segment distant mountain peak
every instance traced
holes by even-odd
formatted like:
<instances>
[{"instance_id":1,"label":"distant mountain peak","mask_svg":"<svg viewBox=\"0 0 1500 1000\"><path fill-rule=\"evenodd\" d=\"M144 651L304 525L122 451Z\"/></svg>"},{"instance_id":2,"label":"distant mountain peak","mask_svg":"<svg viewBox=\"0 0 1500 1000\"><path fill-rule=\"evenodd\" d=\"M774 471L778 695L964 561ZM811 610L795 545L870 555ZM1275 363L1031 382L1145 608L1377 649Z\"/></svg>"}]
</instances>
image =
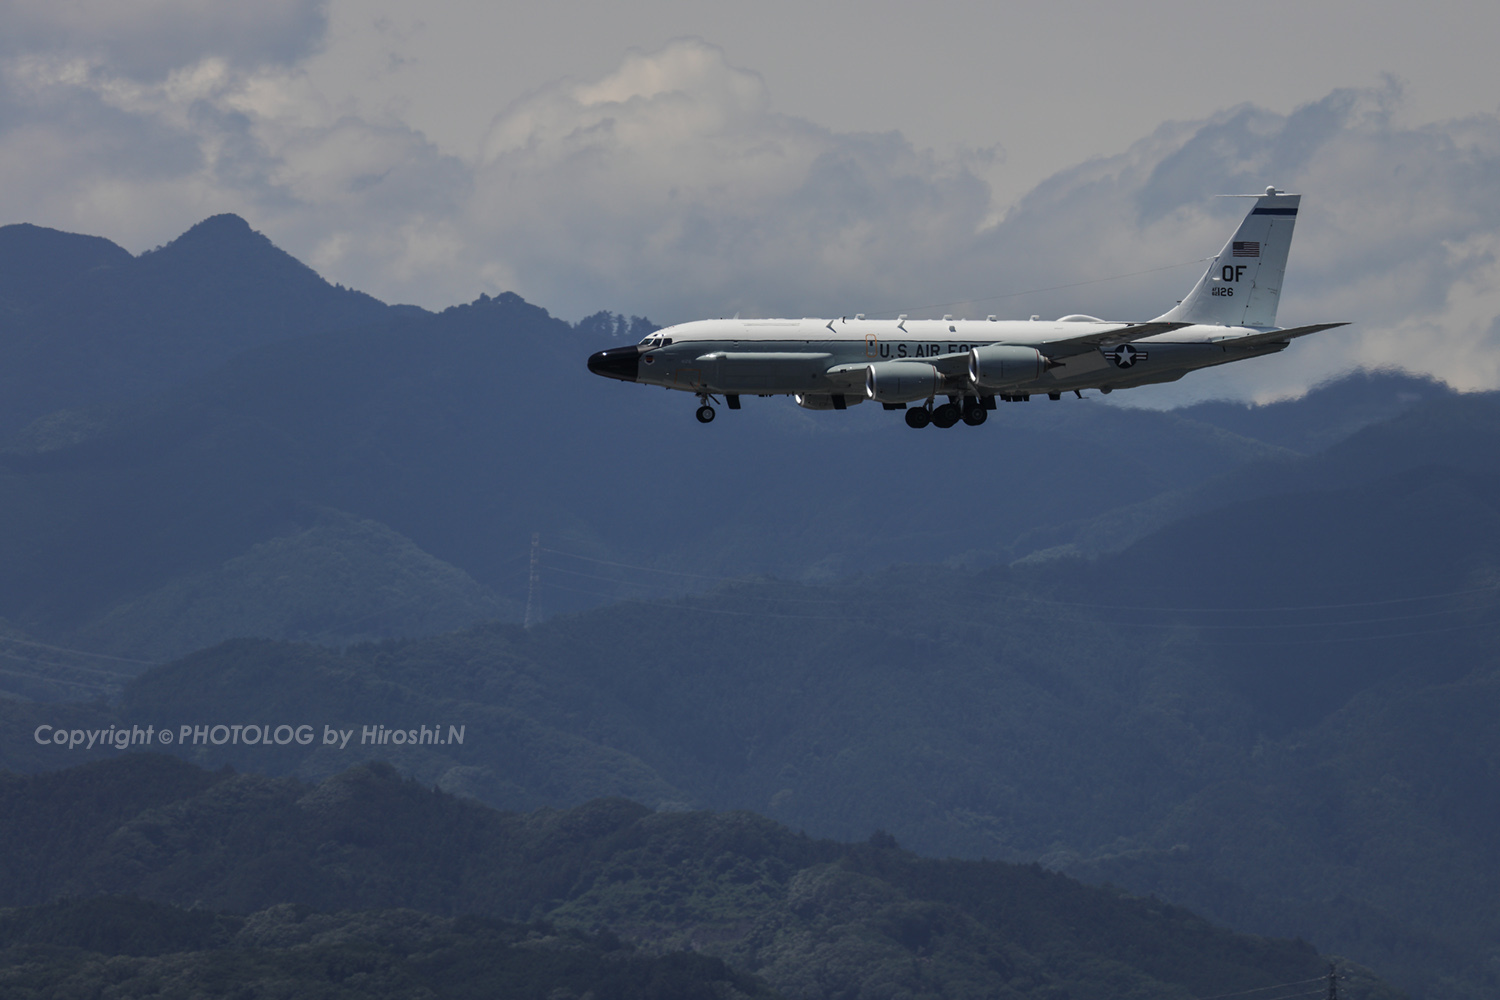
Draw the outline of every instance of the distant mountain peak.
<instances>
[{"instance_id":1,"label":"distant mountain peak","mask_svg":"<svg viewBox=\"0 0 1500 1000\"><path fill-rule=\"evenodd\" d=\"M185 251L194 253L230 250L242 252L268 251L288 259L294 259L279 248L265 235L252 229L247 221L234 213L223 213L204 219L164 246L141 256Z\"/></svg>"},{"instance_id":2,"label":"distant mountain peak","mask_svg":"<svg viewBox=\"0 0 1500 1000\"><path fill-rule=\"evenodd\" d=\"M358 328L422 314L412 307L394 309L359 291L334 286L234 213L207 217L164 246L136 256L104 239L65 233L25 224L0 227L0 316L8 323L0 342L0 432L10 433L49 413L144 395L202 375L243 351L305 335Z\"/></svg>"},{"instance_id":3,"label":"distant mountain peak","mask_svg":"<svg viewBox=\"0 0 1500 1000\"><path fill-rule=\"evenodd\" d=\"M258 235L243 218L234 213L221 213L207 218L190 228L183 236L188 236L196 233L205 234L249 234Z\"/></svg>"},{"instance_id":4,"label":"distant mountain peak","mask_svg":"<svg viewBox=\"0 0 1500 1000\"><path fill-rule=\"evenodd\" d=\"M233 213L223 213L204 219L165 245L140 255L137 260L145 272L172 275L174 279L199 283L201 292L212 286L217 288L279 285L285 290L300 288L299 294L315 294L324 289L332 292L334 288L311 268L275 244L264 234L253 229L245 219Z\"/></svg>"}]
</instances>

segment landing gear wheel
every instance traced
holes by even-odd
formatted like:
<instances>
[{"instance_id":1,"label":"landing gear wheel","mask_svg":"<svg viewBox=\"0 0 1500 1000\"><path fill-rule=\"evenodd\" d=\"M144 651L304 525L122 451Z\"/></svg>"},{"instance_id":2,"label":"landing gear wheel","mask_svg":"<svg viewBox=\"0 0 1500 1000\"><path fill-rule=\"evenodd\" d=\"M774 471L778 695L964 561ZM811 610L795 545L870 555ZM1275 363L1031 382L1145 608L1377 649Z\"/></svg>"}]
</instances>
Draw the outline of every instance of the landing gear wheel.
<instances>
[{"instance_id":1,"label":"landing gear wheel","mask_svg":"<svg viewBox=\"0 0 1500 1000\"><path fill-rule=\"evenodd\" d=\"M962 418L965 423L970 426L978 426L984 423L987 417L987 412L981 403L976 400L967 404L964 408Z\"/></svg>"},{"instance_id":2,"label":"landing gear wheel","mask_svg":"<svg viewBox=\"0 0 1500 1000\"><path fill-rule=\"evenodd\" d=\"M916 407L905 410L905 421L909 427L916 428L922 428L927 426L931 421L931 413L924 407Z\"/></svg>"},{"instance_id":3,"label":"landing gear wheel","mask_svg":"<svg viewBox=\"0 0 1500 1000\"><path fill-rule=\"evenodd\" d=\"M958 406L952 403L946 403L933 409L931 419L933 424L941 428L948 428L953 426L959 421L961 414Z\"/></svg>"},{"instance_id":4,"label":"landing gear wheel","mask_svg":"<svg viewBox=\"0 0 1500 1000\"><path fill-rule=\"evenodd\" d=\"M697 420L701 423L706 424L711 422L715 419L716 411L710 406L705 404L699 407L696 412Z\"/></svg>"}]
</instances>

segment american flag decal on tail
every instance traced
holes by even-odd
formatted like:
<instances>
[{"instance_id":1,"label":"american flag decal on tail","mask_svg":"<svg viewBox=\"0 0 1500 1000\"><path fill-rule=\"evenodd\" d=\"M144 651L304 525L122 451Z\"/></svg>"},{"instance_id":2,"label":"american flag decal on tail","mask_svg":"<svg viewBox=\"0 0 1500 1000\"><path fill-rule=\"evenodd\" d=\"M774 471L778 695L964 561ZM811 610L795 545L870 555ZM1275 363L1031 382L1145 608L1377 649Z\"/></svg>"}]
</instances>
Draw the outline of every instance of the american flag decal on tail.
<instances>
[{"instance_id":1,"label":"american flag decal on tail","mask_svg":"<svg viewBox=\"0 0 1500 1000\"><path fill-rule=\"evenodd\" d=\"M1232 256L1237 258L1242 257L1258 258L1260 255L1260 241L1232 241Z\"/></svg>"}]
</instances>

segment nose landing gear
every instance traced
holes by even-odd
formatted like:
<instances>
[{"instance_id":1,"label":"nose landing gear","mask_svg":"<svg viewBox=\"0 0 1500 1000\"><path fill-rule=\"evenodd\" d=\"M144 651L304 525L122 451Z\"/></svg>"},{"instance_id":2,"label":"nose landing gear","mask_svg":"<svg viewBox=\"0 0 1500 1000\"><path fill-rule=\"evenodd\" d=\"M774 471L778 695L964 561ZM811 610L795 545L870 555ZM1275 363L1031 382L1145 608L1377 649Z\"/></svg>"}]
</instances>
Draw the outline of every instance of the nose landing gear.
<instances>
[{"instance_id":1,"label":"nose landing gear","mask_svg":"<svg viewBox=\"0 0 1500 1000\"><path fill-rule=\"evenodd\" d=\"M711 423L715 418L716 412L710 403L714 398L706 393L699 393L698 396L701 406L696 410L696 417L699 422L703 424ZM732 403L730 408L737 408Z\"/></svg>"}]
</instances>

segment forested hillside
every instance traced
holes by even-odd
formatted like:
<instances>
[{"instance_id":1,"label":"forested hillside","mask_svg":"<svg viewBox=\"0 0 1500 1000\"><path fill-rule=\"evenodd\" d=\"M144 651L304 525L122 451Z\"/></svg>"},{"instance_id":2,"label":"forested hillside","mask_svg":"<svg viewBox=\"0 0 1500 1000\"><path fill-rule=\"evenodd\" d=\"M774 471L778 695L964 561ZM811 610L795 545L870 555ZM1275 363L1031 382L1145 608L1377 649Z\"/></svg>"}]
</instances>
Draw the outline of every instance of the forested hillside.
<instances>
[{"instance_id":1,"label":"forested hillside","mask_svg":"<svg viewBox=\"0 0 1500 1000\"><path fill-rule=\"evenodd\" d=\"M585 996L635 1000L700 997L727 1000L777 996L756 978L733 970L716 958L685 952L654 955L637 953L611 934L593 935L540 922L523 924L476 917L444 918L409 910L320 913L287 903L246 915L216 913L124 898L105 897L0 911L0 991L13 1000L99 995L121 998L272 995L357 1000L435 996L450 998L512 997L533 1000Z\"/></svg>"},{"instance_id":2,"label":"forested hillside","mask_svg":"<svg viewBox=\"0 0 1500 1000\"><path fill-rule=\"evenodd\" d=\"M0 282L7 348L25 344L40 407L53 371L73 400L0 442L0 766L38 773L119 754L112 741L150 730L153 749L257 774L320 782L362 761L388 761L421 782L504 809L570 808L613 795L656 809L749 809L814 835L861 841L884 829L921 854L1029 862L1171 900L1243 931L1302 938L1365 963L1426 999L1495 994L1500 880L1493 835L1499 798L1500 631L1500 400L1396 373L1357 373L1296 399L1257 407L1215 402L1172 412L1121 409L1095 398L1003 406L984 427L915 432L876 407L808 414L785 400L750 399L706 428L691 418L692 398L596 379L583 368L588 352L650 330L649 322L604 313L572 326L508 293L428 316L330 287L234 219L219 217L140 259L100 240L14 226L0 231L0 247L29 247L28 277ZM147 373L105 403L85 383L105 370L72 362L80 305L140 333L109 333L125 368ZM393 895L317 904L345 910L406 906ZM281 726L307 726L308 742L261 738ZM254 301L218 326L213 302ZM282 901L267 897L233 903L241 914ZM444 739L390 742L427 726ZM173 361L187 335L204 342Z\"/></svg>"},{"instance_id":3,"label":"forested hillside","mask_svg":"<svg viewBox=\"0 0 1500 1000\"><path fill-rule=\"evenodd\" d=\"M640 981L669 973L688 984L719 981L751 996L762 990L747 971L792 999L835 996L1196 997L1289 983L1314 990L1327 965L1309 945L1230 934L1172 906L1083 885L1033 866L919 859L882 834L859 846L814 840L751 814L659 813L621 799L529 814L498 813L400 779L387 765L360 766L312 787L294 781L198 771L169 759L134 756L64 772L0 781L0 851L5 871L2 904L32 906L57 898L133 895L152 902L194 907L191 913L123 901L0 914L0 955L55 942L94 952L160 957L121 964L125 975L202 982L207 968L253 980L288 965L293 974L353 964L380 986L431 976L454 983L460 967L536 980L545 972ZM86 979L85 957L73 951L9 976L34 981L69 970ZM1353 998L1394 996L1358 969L1344 969L1344 994ZM612 934L667 959L605 959ZM530 966L485 955L485 941L531 955ZM503 924L493 918L586 930L597 937ZM35 834L55 830L44 848Z\"/></svg>"},{"instance_id":4,"label":"forested hillside","mask_svg":"<svg viewBox=\"0 0 1500 1000\"><path fill-rule=\"evenodd\" d=\"M527 809L620 794L657 807L749 808L818 834L857 839L884 828L923 853L1028 860L1186 903L1235 927L1304 938L1372 965L1431 995L1484 995L1500 882L1492 857L1500 683L1493 657L1494 556L1450 515L1410 517L1394 535L1389 506L1413 503L1405 474L1361 491L1373 500L1354 518L1349 497L1319 489L1282 498L1296 510L1295 528L1246 520L1235 534L1151 538L1113 558L977 571L902 568L825 586L765 582L734 585L688 601L629 602L529 629L496 624L445 637L332 650L311 645L237 641L148 672L130 685L119 708L73 720L50 704L15 710L7 724L16 766L53 767L114 750L37 746L33 726L205 728L180 751L203 763L319 779L362 759L387 759L424 781L507 808ZM1303 568L1292 583L1278 559L1252 560L1323 530L1352 550L1379 551L1378 566L1349 558L1345 579L1329 564ZM310 744L210 744L212 724L308 724ZM1239 569L1238 586L1206 591L1200 577L1147 572L1177 550ZM443 744L366 743L365 728L444 732ZM447 741L448 725L466 726L462 744ZM325 743L330 727L348 741Z\"/></svg>"},{"instance_id":5,"label":"forested hillside","mask_svg":"<svg viewBox=\"0 0 1500 1000\"><path fill-rule=\"evenodd\" d=\"M980 570L898 568L822 585L746 581L685 601L633 601L526 629L496 624L440 638L335 649L237 641L143 674L106 718L128 725L311 724L312 745L190 745L181 751L202 762L319 779L363 758L391 759L410 774L501 807L526 809L619 794L659 807L750 808L818 834L857 839L884 828L923 853L1031 860L1185 902L1236 927L1309 938L1428 990L1447 977L1489 989L1488 943L1500 930L1488 901L1500 893L1490 834L1500 783L1494 765L1500 704L1494 649L1499 492L1485 460L1500 445L1494 398L1439 399L1359 432L1315 459L1277 459L1205 488L1255 495L1160 530L1112 557L1062 558ZM56 767L92 751L41 747L24 737L36 723L74 726L47 705L12 714L15 767ZM463 745L363 745L363 727L409 728L466 725ZM322 742L328 726L355 734L341 747Z\"/></svg>"}]
</instances>

